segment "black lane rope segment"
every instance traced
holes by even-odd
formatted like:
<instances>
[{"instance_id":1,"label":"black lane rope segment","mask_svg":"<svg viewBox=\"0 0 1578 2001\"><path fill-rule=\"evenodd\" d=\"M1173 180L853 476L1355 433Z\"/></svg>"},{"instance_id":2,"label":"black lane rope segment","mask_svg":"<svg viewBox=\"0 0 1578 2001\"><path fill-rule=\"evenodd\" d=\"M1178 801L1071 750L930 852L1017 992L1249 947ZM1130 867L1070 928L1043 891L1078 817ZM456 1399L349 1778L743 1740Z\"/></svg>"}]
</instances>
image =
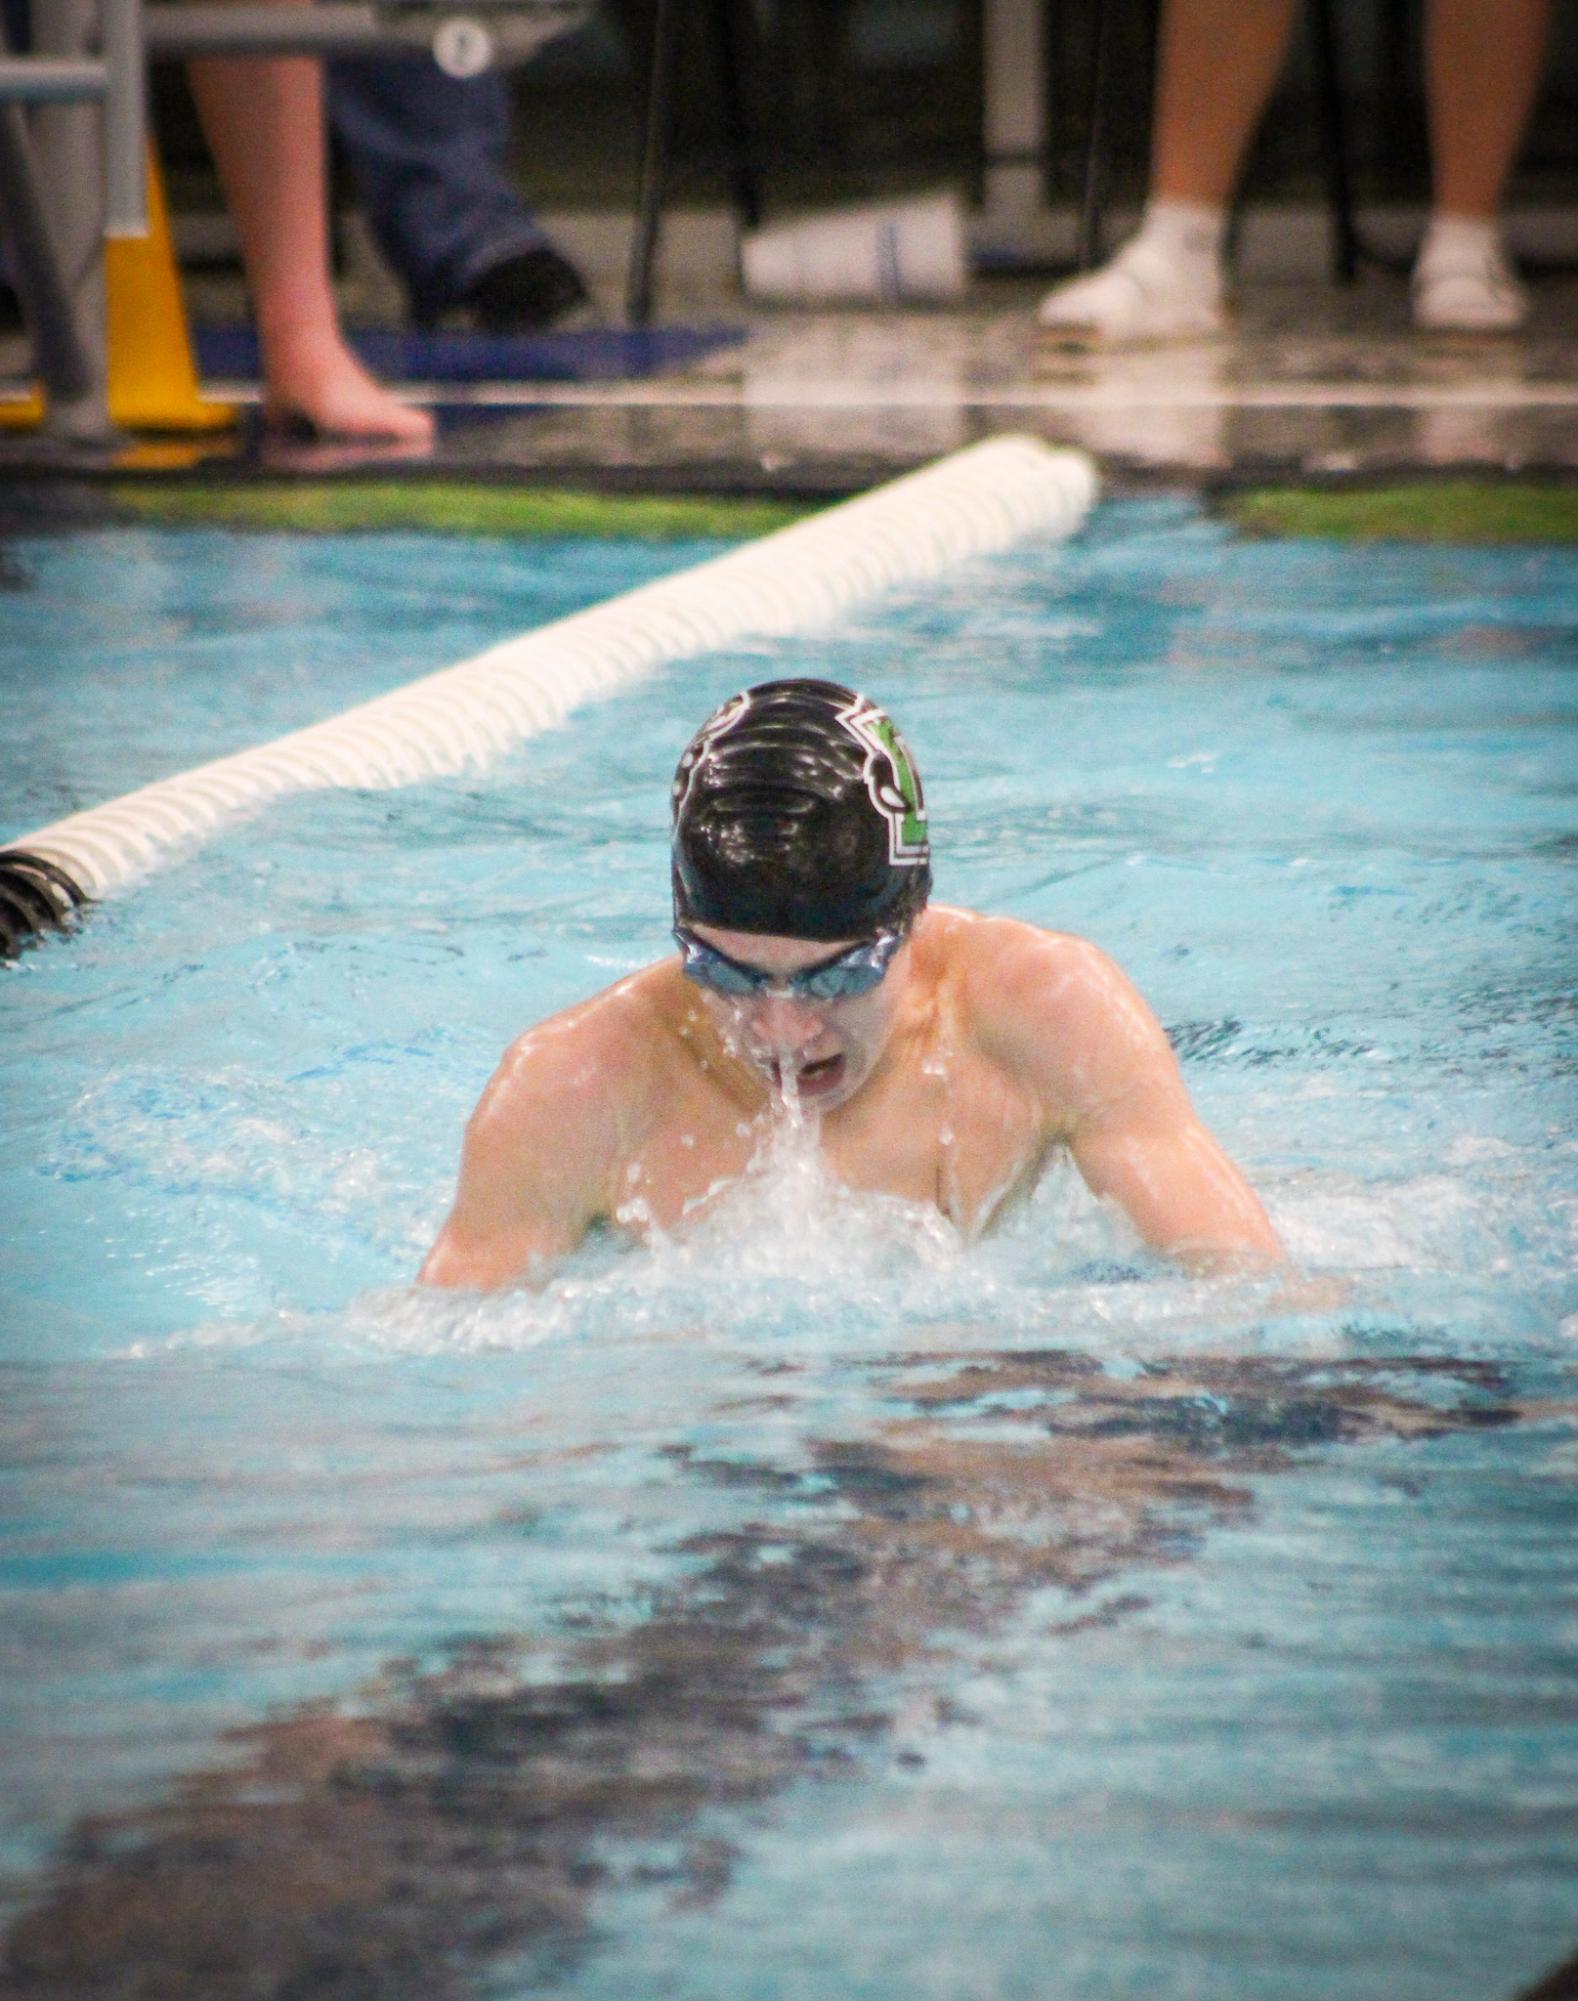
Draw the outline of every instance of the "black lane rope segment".
<instances>
[{"instance_id":1,"label":"black lane rope segment","mask_svg":"<svg viewBox=\"0 0 1578 2001\"><path fill-rule=\"evenodd\" d=\"M0 849L0 959L12 959L47 932L67 930L89 899L85 891L63 867L43 856L24 849Z\"/></svg>"}]
</instances>

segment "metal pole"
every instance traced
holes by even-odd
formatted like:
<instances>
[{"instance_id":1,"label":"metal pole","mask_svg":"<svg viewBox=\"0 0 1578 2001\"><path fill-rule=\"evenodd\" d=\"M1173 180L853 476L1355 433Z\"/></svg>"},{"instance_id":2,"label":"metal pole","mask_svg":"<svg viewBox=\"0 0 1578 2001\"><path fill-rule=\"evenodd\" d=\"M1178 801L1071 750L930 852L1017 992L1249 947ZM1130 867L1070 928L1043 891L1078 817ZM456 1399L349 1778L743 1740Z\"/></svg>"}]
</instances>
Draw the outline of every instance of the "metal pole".
<instances>
[{"instance_id":1,"label":"metal pole","mask_svg":"<svg viewBox=\"0 0 1578 2001\"><path fill-rule=\"evenodd\" d=\"M102 53L109 73L104 112L105 198L105 235L116 238L144 237L148 234L147 175L146 70L142 29L142 0L102 0Z\"/></svg>"},{"instance_id":2,"label":"metal pole","mask_svg":"<svg viewBox=\"0 0 1578 2001\"><path fill-rule=\"evenodd\" d=\"M106 83L105 64L96 60L58 60L35 56L19 58L0 58L0 103L95 102L104 95Z\"/></svg>"},{"instance_id":3,"label":"metal pole","mask_svg":"<svg viewBox=\"0 0 1578 2001\"><path fill-rule=\"evenodd\" d=\"M77 332L70 297L55 254L23 115L17 105L0 105L0 203L12 245L16 283L26 323L33 337L38 369L51 408L58 402L69 404L91 391L92 365Z\"/></svg>"},{"instance_id":4,"label":"metal pole","mask_svg":"<svg viewBox=\"0 0 1578 2001\"><path fill-rule=\"evenodd\" d=\"M984 0L981 7L982 71L983 175L986 209L992 217L1021 219L1044 207L1050 138L1047 51L1049 9L1039 0Z\"/></svg>"},{"instance_id":5,"label":"metal pole","mask_svg":"<svg viewBox=\"0 0 1578 2001\"><path fill-rule=\"evenodd\" d=\"M745 30L737 0L712 0L710 27L717 54L721 114L734 207L741 227L749 231L761 227L762 202L742 45Z\"/></svg>"},{"instance_id":6,"label":"metal pole","mask_svg":"<svg viewBox=\"0 0 1578 2001\"><path fill-rule=\"evenodd\" d=\"M680 18L679 0L657 0L643 150L631 259L627 287L627 317L634 327L649 324L652 309L653 273L667 183L673 119L672 95Z\"/></svg>"},{"instance_id":7,"label":"metal pole","mask_svg":"<svg viewBox=\"0 0 1578 2001\"><path fill-rule=\"evenodd\" d=\"M54 104L36 109L30 121L38 185L48 192L50 231L83 366L82 386L76 394L50 395L45 421L45 433L70 442L99 442L113 437L108 408L106 308L103 249L103 153L99 106ZM80 59L92 50L98 28L96 0L34 0L32 15L33 48L40 55Z\"/></svg>"},{"instance_id":8,"label":"metal pole","mask_svg":"<svg viewBox=\"0 0 1578 2001\"><path fill-rule=\"evenodd\" d=\"M1090 270L1101 260L1102 224L1108 180L1113 66L1111 58L1112 26L1110 0L1097 0L1094 24L1094 42L1089 103L1086 164L1079 222L1076 260L1079 270Z\"/></svg>"},{"instance_id":9,"label":"metal pole","mask_svg":"<svg viewBox=\"0 0 1578 2001\"><path fill-rule=\"evenodd\" d=\"M1336 20L1329 0L1316 0L1311 10L1325 170L1332 218L1334 275L1341 283L1352 283L1356 279L1361 249L1353 211L1347 119L1343 93Z\"/></svg>"},{"instance_id":10,"label":"metal pole","mask_svg":"<svg viewBox=\"0 0 1578 2001\"><path fill-rule=\"evenodd\" d=\"M383 15L363 0L325 0L308 8L296 7L283 14L279 6L234 0L227 4L167 4L156 0L144 9L144 37L149 53L156 55L330 54L340 52L366 52L373 47L430 47L436 15L418 22L417 31L403 37L393 32L399 17Z\"/></svg>"}]
</instances>

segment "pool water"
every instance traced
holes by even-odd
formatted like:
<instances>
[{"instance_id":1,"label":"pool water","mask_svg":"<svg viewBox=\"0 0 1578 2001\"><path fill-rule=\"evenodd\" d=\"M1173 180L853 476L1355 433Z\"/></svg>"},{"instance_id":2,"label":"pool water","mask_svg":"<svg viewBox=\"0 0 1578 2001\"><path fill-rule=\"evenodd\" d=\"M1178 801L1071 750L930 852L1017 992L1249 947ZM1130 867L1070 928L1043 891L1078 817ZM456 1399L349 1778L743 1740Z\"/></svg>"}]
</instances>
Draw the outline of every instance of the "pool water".
<instances>
[{"instance_id":1,"label":"pool water","mask_svg":"<svg viewBox=\"0 0 1578 2001\"><path fill-rule=\"evenodd\" d=\"M1275 2001L1508 2001L1578 1947L1578 1673L1573 901L1578 554L1240 542L1187 501L1108 505L1074 545L1022 547L813 635L681 663L463 779L291 800L165 870L4 972L0 1640L4 1995L607 1997ZM782 1131L739 1191L690 1236L634 1251L595 1241L542 1290L481 1300L419 1293L410 1279L448 1204L464 1116L513 1033L666 949L665 787L690 729L736 686L794 671L851 681L894 707L927 778L940 896L1090 935L1128 967L1170 1029L1201 1110L1249 1172L1302 1265L1344 1285L1339 1307L1169 1272L1060 1167L997 1236L967 1244L934 1215L829 1187L804 1136ZM11 546L0 641L7 833L315 717L711 550L108 532Z\"/></svg>"}]
</instances>

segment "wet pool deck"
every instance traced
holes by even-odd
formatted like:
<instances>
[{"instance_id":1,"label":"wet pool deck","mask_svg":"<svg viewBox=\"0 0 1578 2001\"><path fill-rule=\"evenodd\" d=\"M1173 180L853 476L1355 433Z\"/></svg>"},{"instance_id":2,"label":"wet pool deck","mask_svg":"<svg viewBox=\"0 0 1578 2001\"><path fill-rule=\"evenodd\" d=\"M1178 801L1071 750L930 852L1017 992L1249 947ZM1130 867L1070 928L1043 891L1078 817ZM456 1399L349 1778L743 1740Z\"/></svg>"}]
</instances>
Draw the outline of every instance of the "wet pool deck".
<instances>
[{"instance_id":1,"label":"wet pool deck","mask_svg":"<svg viewBox=\"0 0 1578 2001\"><path fill-rule=\"evenodd\" d=\"M1040 284L1024 279L982 281L964 310L759 311L727 298L705 298L665 315L671 324L730 326L743 337L664 370L623 380L490 381L412 386L442 414L437 449L418 460L355 444L283 441L247 425L239 436L130 446L65 462L34 438L0 438L0 472L187 473L342 475L371 472L653 490L849 492L990 433L1019 430L1093 451L1114 485L1377 479L1423 475L1578 477L1578 277L1541 279L1533 321L1518 337L1429 337L1412 332L1402 280L1370 271L1351 289L1314 281L1256 284L1241 299L1233 332L1214 341L1105 353L1067 352L1034 326ZM211 392L252 394L244 384L209 381Z\"/></svg>"},{"instance_id":2,"label":"wet pool deck","mask_svg":"<svg viewBox=\"0 0 1578 2001\"><path fill-rule=\"evenodd\" d=\"M908 466L995 431L1017 429L1092 450L1115 477L1176 481L1460 470L1488 473L1578 470L1578 284L1541 305L1567 314L1512 341L1424 341L1408 329L1400 287L1374 285L1356 295L1266 288L1246 301L1235 333L1217 341L1105 354L1066 352L1033 325L1034 291L964 313L759 315L745 344L710 354L682 373L619 386L552 384L529 411L501 412L497 426L449 441L494 465L530 464L566 472L604 464L690 470L708 483L733 476L769 483L846 486Z\"/></svg>"}]
</instances>

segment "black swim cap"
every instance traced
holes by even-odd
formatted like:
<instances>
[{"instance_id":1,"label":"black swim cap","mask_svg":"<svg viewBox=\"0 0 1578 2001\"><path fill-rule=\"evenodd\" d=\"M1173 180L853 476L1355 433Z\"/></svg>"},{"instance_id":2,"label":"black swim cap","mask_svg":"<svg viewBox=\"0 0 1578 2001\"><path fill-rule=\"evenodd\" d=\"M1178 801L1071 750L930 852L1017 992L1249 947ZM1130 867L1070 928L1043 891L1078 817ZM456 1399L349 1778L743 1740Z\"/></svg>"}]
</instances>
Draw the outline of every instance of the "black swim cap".
<instances>
[{"instance_id":1,"label":"black swim cap","mask_svg":"<svg viewBox=\"0 0 1578 2001\"><path fill-rule=\"evenodd\" d=\"M907 926L924 906L931 887L929 839L921 783L906 746L889 717L870 700L834 683L794 678L762 684L729 700L702 726L681 759L673 787L673 885L677 919L749 933L819 940L855 939Z\"/></svg>"}]
</instances>

